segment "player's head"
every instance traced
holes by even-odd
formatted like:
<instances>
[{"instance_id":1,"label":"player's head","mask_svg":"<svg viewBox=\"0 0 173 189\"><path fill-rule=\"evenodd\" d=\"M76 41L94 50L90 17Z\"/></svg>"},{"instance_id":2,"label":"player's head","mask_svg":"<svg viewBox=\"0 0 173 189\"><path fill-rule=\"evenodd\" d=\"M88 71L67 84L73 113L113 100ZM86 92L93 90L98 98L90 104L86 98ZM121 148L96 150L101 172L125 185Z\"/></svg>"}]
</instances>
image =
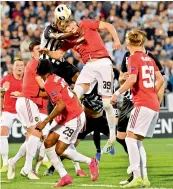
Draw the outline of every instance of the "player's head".
<instances>
[{"instance_id":1,"label":"player's head","mask_svg":"<svg viewBox=\"0 0 173 189\"><path fill-rule=\"evenodd\" d=\"M49 60L47 59L40 59L39 62L37 69L37 74L41 76L44 80L46 79L48 75L52 74L51 69L51 64Z\"/></svg>"},{"instance_id":2,"label":"player's head","mask_svg":"<svg viewBox=\"0 0 173 189\"><path fill-rule=\"evenodd\" d=\"M139 48L137 49L142 50L144 48L144 44L147 38L146 37L146 33L140 30L134 29L136 30L132 30L126 34L126 44L128 49L130 50L132 48Z\"/></svg>"},{"instance_id":3,"label":"player's head","mask_svg":"<svg viewBox=\"0 0 173 189\"><path fill-rule=\"evenodd\" d=\"M32 41L29 46L30 53L31 51L32 53L32 57L35 57L37 60L39 58L40 52L39 54L40 46L40 41Z\"/></svg>"},{"instance_id":4,"label":"player's head","mask_svg":"<svg viewBox=\"0 0 173 189\"><path fill-rule=\"evenodd\" d=\"M14 75L23 76L24 70L24 64L23 60L19 59L17 59L14 61L13 68L13 73Z\"/></svg>"},{"instance_id":5,"label":"player's head","mask_svg":"<svg viewBox=\"0 0 173 189\"><path fill-rule=\"evenodd\" d=\"M61 32L68 33L72 33L70 32L74 33L78 30L78 26L76 22L72 20L67 20L69 21L57 21L57 23L56 23L58 28Z\"/></svg>"}]
</instances>

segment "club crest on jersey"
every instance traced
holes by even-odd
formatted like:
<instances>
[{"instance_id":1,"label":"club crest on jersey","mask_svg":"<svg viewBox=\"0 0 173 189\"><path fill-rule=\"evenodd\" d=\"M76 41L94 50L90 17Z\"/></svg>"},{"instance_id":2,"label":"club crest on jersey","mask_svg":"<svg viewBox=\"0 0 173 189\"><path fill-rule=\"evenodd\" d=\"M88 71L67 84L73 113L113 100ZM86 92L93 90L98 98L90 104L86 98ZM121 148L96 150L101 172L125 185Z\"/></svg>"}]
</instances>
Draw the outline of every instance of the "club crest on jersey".
<instances>
[{"instance_id":1,"label":"club crest on jersey","mask_svg":"<svg viewBox=\"0 0 173 189\"><path fill-rule=\"evenodd\" d=\"M39 122L39 118L37 117L35 117L35 121L38 122Z\"/></svg>"}]
</instances>

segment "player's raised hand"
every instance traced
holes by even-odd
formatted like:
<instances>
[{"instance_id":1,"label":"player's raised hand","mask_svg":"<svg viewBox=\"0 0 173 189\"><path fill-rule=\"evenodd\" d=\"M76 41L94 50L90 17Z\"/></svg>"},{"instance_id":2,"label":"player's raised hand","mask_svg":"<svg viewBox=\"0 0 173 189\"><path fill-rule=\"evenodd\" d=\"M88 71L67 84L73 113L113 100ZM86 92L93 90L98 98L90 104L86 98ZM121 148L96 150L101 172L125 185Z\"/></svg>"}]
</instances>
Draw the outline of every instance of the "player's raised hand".
<instances>
[{"instance_id":1,"label":"player's raised hand","mask_svg":"<svg viewBox=\"0 0 173 189\"><path fill-rule=\"evenodd\" d=\"M7 81L3 83L2 88L3 88L7 91L8 90L10 86L10 82Z\"/></svg>"},{"instance_id":2,"label":"player's raised hand","mask_svg":"<svg viewBox=\"0 0 173 189\"><path fill-rule=\"evenodd\" d=\"M39 53L42 54L47 54L49 50L47 48L43 48L39 50Z\"/></svg>"},{"instance_id":3,"label":"player's raised hand","mask_svg":"<svg viewBox=\"0 0 173 189\"><path fill-rule=\"evenodd\" d=\"M46 124L43 120L43 122L40 122L36 124L36 130L42 131L46 125L47 123Z\"/></svg>"},{"instance_id":4,"label":"player's raised hand","mask_svg":"<svg viewBox=\"0 0 173 189\"><path fill-rule=\"evenodd\" d=\"M122 44L118 41L120 40L116 41L114 41L113 46L113 50L117 50L120 49L121 45Z\"/></svg>"}]
</instances>

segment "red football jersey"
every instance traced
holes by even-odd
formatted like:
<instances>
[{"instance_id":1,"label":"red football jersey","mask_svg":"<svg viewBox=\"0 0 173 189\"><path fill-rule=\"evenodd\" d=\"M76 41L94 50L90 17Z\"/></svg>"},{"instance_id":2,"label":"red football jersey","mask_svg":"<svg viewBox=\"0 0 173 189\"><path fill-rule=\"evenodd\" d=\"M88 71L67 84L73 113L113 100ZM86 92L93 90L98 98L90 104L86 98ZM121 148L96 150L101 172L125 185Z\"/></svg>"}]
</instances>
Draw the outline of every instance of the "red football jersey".
<instances>
[{"instance_id":1,"label":"red football jersey","mask_svg":"<svg viewBox=\"0 0 173 189\"><path fill-rule=\"evenodd\" d=\"M47 107L48 102L47 104L48 100L44 98L43 97L43 101L41 102L43 102L41 106L38 106L40 114L41 113L47 115L48 114Z\"/></svg>"},{"instance_id":2,"label":"red football jersey","mask_svg":"<svg viewBox=\"0 0 173 189\"><path fill-rule=\"evenodd\" d=\"M22 90L22 85L23 79L18 80L18 79L15 78L13 74L9 74L2 78L2 79L0 83L1 83L1 88L5 82L9 82L10 84L9 90L5 92L3 104L3 107L2 111L6 111L12 113L17 113L15 107L17 98L11 98L11 93L17 91L21 92Z\"/></svg>"},{"instance_id":3,"label":"red football jersey","mask_svg":"<svg viewBox=\"0 0 173 189\"><path fill-rule=\"evenodd\" d=\"M70 90L68 85L64 80L64 79L54 74L48 77L45 83L45 90L49 96L51 100L54 105L57 100L62 99L64 102L66 106L66 107L61 114L56 117L55 120L56 120L58 124L63 125L67 122L79 116L83 111L78 101L74 96L74 95Z\"/></svg>"},{"instance_id":4,"label":"red football jersey","mask_svg":"<svg viewBox=\"0 0 173 189\"><path fill-rule=\"evenodd\" d=\"M160 107L156 91L155 90L155 71L159 71L153 59L151 58L146 54L142 52L138 51L139 52L135 52L132 56L129 57L128 62L128 68L129 74L136 74L137 76L137 82L133 85L132 90L132 94L133 98L134 106L142 106L147 107L153 110L158 111L159 111Z\"/></svg>"},{"instance_id":5,"label":"red football jersey","mask_svg":"<svg viewBox=\"0 0 173 189\"><path fill-rule=\"evenodd\" d=\"M26 67L25 69L23 82L21 95L19 96L24 97L25 97L31 100L35 103L39 105L42 105L42 98L40 97L38 97L40 87L39 86L35 78L37 75L36 73L38 64L38 60L37 60L33 58L33 59L28 62Z\"/></svg>"},{"instance_id":6,"label":"red football jersey","mask_svg":"<svg viewBox=\"0 0 173 189\"><path fill-rule=\"evenodd\" d=\"M67 50L73 47L74 47L74 51L75 49L81 56L84 63L85 63L90 59L97 59L107 57L109 57L109 55L105 47L104 46L103 40L102 40L98 31L100 21L97 21L89 19L84 19L86 20L81 21L79 25L79 28L83 29L85 42L84 42L79 45L75 45L74 40L70 42L70 40L67 42L62 46L62 50L66 51Z\"/></svg>"}]
</instances>

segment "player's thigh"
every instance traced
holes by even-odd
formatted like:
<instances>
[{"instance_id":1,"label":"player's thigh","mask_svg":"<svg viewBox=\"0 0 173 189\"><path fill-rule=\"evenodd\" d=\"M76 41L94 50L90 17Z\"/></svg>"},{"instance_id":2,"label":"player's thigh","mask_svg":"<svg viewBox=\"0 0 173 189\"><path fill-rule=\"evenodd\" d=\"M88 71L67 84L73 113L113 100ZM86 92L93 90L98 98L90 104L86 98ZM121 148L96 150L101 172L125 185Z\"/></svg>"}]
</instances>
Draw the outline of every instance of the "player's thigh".
<instances>
[{"instance_id":1,"label":"player's thigh","mask_svg":"<svg viewBox=\"0 0 173 189\"><path fill-rule=\"evenodd\" d=\"M95 68L94 73L96 74L96 78L98 82L98 94L102 95L102 97L107 97L112 96L113 90L113 81L114 75L112 65L112 63L109 58L104 58L99 60L101 61L97 64L95 64L99 67L97 68Z\"/></svg>"},{"instance_id":2,"label":"player's thigh","mask_svg":"<svg viewBox=\"0 0 173 189\"><path fill-rule=\"evenodd\" d=\"M132 110L128 125L127 130L128 131L129 131L137 135L141 136L146 137L148 130L153 119L156 113L155 111L148 108L147 107L139 106L140 107L136 107Z\"/></svg>"},{"instance_id":3,"label":"player's thigh","mask_svg":"<svg viewBox=\"0 0 173 189\"><path fill-rule=\"evenodd\" d=\"M38 108L38 107L34 102L27 98L21 97L19 97L16 102L16 110L20 119L22 124L26 126L28 127L26 128L28 128L35 125L39 122L40 122L40 114Z\"/></svg>"},{"instance_id":4,"label":"player's thigh","mask_svg":"<svg viewBox=\"0 0 173 189\"><path fill-rule=\"evenodd\" d=\"M9 112L2 112L0 119L0 136L8 136L10 132L12 125L14 121L14 115L16 115Z\"/></svg>"},{"instance_id":5,"label":"player's thigh","mask_svg":"<svg viewBox=\"0 0 173 189\"><path fill-rule=\"evenodd\" d=\"M65 124L65 125L60 127L58 132L60 135L59 140L67 144L74 144L76 142L78 135L83 128L85 123L85 113L83 112L80 116L73 119L66 123Z\"/></svg>"}]
</instances>

